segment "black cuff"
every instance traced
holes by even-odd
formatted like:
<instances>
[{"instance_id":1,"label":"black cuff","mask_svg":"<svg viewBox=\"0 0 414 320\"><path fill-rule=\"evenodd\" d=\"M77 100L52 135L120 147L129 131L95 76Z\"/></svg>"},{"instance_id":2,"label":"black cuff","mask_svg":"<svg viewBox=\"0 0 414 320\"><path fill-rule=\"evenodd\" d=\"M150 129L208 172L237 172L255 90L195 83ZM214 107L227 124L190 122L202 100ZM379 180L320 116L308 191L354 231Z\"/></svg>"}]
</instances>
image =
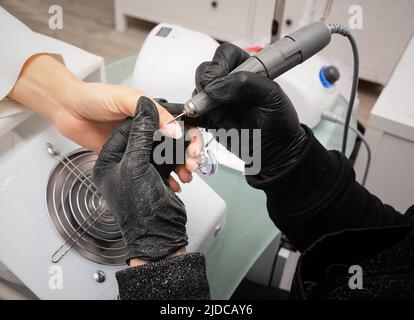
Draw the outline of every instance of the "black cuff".
<instances>
[{"instance_id":1,"label":"black cuff","mask_svg":"<svg viewBox=\"0 0 414 320\"><path fill-rule=\"evenodd\" d=\"M277 176L265 179L255 176L247 177L247 181L252 187L264 190L268 199L268 206L271 205L270 212L274 209L281 215L306 210L312 210L312 207L319 207L337 188L352 171L345 157L340 153L336 151L328 152L319 142L314 136L311 130L305 126L303 126L308 137L308 141L303 152L296 163Z\"/></svg>"},{"instance_id":2,"label":"black cuff","mask_svg":"<svg viewBox=\"0 0 414 320\"><path fill-rule=\"evenodd\" d=\"M122 300L205 300L210 299L209 287L207 279L205 257L199 253L190 253L183 255L165 259L149 264L137 267L128 268L116 273L116 277L118 282L120 298Z\"/></svg>"},{"instance_id":3,"label":"black cuff","mask_svg":"<svg viewBox=\"0 0 414 320\"><path fill-rule=\"evenodd\" d=\"M181 248L188 246L188 237L186 233L185 225L180 226L176 224L171 226L171 230L175 230L176 232L173 239L169 239L168 235L163 238L160 236L147 236L139 238L139 244L131 243L128 244L128 250L126 262L128 264L131 259L137 258L153 262L162 260L176 252Z\"/></svg>"}]
</instances>

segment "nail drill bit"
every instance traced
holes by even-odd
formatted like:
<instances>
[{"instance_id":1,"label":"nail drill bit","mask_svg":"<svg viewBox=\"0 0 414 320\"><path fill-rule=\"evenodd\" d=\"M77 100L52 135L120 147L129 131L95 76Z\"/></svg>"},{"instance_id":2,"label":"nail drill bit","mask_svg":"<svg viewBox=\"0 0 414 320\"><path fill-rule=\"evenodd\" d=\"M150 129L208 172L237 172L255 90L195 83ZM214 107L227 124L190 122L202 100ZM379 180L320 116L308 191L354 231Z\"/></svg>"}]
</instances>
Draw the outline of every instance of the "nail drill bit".
<instances>
[{"instance_id":1,"label":"nail drill bit","mask_svg":"<svg viewBox=\"0 0 414 320\"><path fill-rule=\"evenodd\" d=\"M186 114L184 113L186 112L183 112L171 120L166 123L167 124L171 123L177 120Z\"/></svg>"}]
</instances>

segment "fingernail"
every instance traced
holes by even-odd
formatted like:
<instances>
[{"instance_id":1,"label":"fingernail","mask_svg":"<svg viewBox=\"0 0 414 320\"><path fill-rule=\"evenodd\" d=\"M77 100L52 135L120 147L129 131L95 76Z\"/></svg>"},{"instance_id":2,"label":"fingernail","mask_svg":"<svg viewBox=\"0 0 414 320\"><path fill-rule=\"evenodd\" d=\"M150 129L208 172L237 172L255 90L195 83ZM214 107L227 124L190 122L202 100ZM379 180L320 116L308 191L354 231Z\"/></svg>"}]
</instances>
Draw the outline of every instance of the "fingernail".
<instances>
[{"instance_id":1,"label":"fingernail","mask_svg":"<svg viewBox=\"0 0 414 320\"><path fill-rule=\"evenodd\" d=\"M159 130L159 132L163 135L172 138L177 139L181 138L183 134L182 130L180 126L177 122L173 122L163 125Z\"/></svg>"}]
</instances>

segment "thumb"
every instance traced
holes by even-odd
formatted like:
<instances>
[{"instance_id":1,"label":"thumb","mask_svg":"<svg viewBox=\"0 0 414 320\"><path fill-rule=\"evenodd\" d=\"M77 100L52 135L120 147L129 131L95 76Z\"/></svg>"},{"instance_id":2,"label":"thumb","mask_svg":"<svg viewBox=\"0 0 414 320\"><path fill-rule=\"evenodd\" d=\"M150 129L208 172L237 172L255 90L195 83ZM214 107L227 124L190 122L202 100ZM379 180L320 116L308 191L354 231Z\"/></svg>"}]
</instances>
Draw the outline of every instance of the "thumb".
<instances>
[{"instance_id":1,"label":"thumb","mask_svg":"<svg viewBox=\"0 0 414 320\"><path fill-rule=\"evenodd\" d=\"M197 91L201 91L203 89L211 82L215 79L222 77L226 75L250 57L248 53L239 47L229 43L224 43L218 47L211 62L205 62L200 65L196 70L196 87Z\"/></svg>"},{"instance_id":2,"label":"thumb","mask_svg":"<svg viewBox=\"0 0 414 320\"><path fill-rule=\"evenodd\" d=\"M106 172L122 160L123 155L126 148L129 134L131 128L132 118L128 118L122 122L118 128L116 128L112 135L104 145L101 150L97 159L94 165L92 176L92 180L99 186L102 179L105 176Z\"/></svg>"},{"instance_id":3,"label":"thumb","mask_svg":"<svg viewBox=\"0 0 414 320\"><path fill-rule=\"evenodd\" d=\"M144 166L149 164L152 152L153 140L154 133L158 129L159 117L157 109L154 103L149 98L141 97L138 101L135 118L133 118L127 146L124 154L123 161L126 161L135 167Z\"/></svg>"}]
</instances>

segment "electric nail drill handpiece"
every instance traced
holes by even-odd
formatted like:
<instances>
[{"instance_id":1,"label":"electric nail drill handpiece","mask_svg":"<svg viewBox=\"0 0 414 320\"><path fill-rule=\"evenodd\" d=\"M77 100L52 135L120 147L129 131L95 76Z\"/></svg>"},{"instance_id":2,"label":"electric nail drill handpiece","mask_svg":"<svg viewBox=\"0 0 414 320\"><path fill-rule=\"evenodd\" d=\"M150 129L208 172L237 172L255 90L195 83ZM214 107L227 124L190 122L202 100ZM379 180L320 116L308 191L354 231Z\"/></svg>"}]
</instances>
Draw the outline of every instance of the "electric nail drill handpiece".
<instances>
[{"instance_id":1,"label":"electric nail drill handpiece","mask_svg":"<svg viewBox=\"0 0 414 320\"><path fill-rule=\"evenodd\" d=\"M314 22L275 42L255 55L252 56L232 71L231 74L241 71L253 72L273 80L290 69L303 62L324 48L331 41L331 30L324 24L320 22ZM218 105L203 91L200 91L189 100L184 106L184 111L182 115L195 118L209 111Z\"/></svg>"}]
</instances>

